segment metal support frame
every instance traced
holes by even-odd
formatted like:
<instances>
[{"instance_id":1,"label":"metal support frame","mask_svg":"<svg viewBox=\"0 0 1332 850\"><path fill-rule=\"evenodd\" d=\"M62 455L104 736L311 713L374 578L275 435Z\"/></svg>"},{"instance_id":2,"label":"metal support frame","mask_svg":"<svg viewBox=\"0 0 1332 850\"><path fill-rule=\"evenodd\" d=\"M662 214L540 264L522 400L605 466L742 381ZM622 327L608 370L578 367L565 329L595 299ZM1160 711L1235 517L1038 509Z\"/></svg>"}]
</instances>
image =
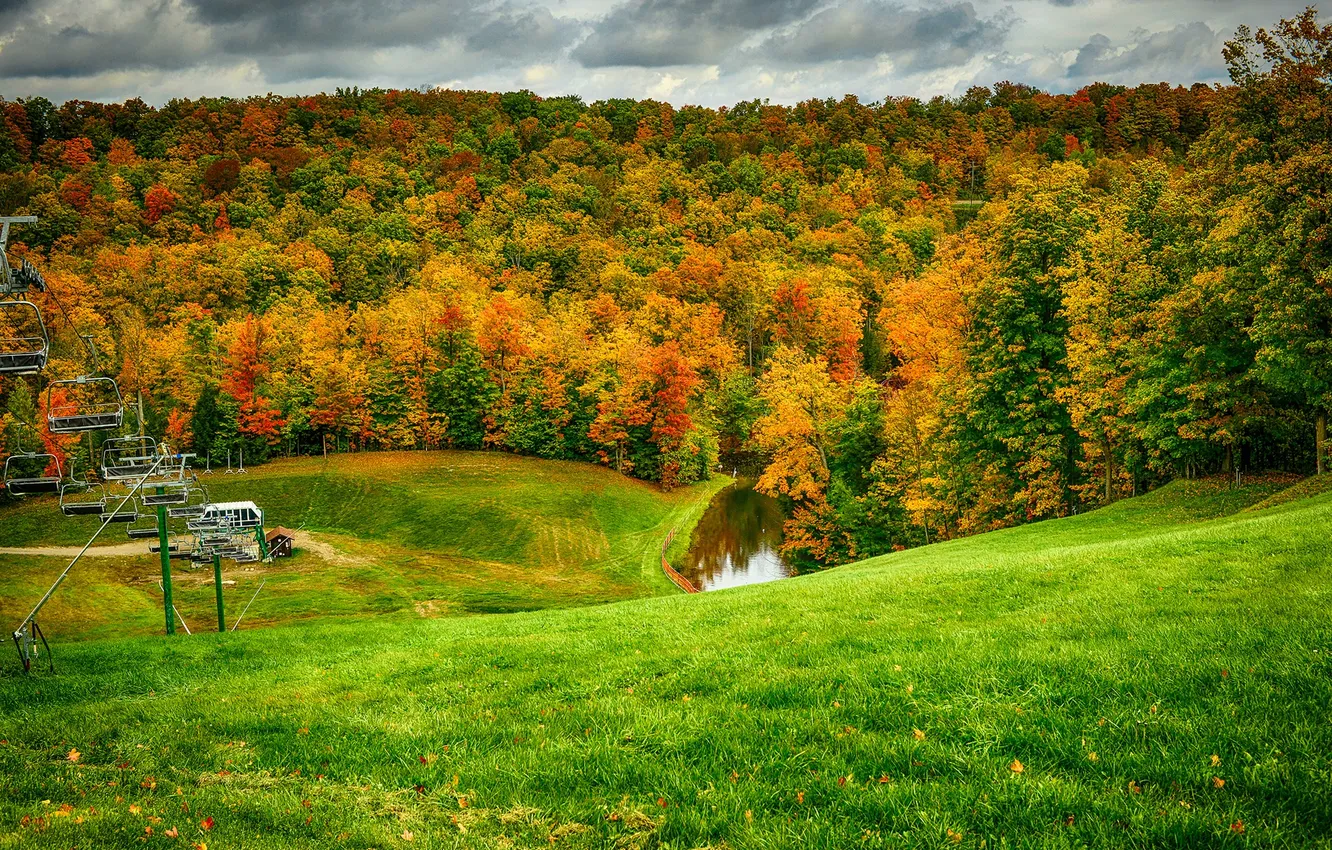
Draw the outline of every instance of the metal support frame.
<instances>
[{"instance_id":1,"label":"metal support frame","mask_svg":"<svg viewBox=\"0 0 1332 850\"><path fill-rule=\"evenodd\" d=\"M111 522L109 518L104 520L97 530L69 563L19 626L12 634L25 672L29 671L35 654L35 639L39 636L45 646L46 640L37 623L37 616L82 557ZM133 489L122 500L110 516L115 516L141 489L145 481L156 471L157 467L167 456L161 456L149 471L138 479ZM167 617L171 616L169 607Z\"/></svg>"},{"instance_id":2,"label":"metal support frame","mask_svg":"<svg viewBox=\"0 0 1332 850\"><path fill-rule=\"evenodd\" d=\"M160 556L166 625L166 634L172 636L175 632L175 624L171 613L174 611L171 566L167 526L167 509L165 505L158 505L156 509L158 528L158 538L160 549ZM164 491L164 487L155 488L160 495Z\"/></svg>"},{"instance_id":3,"label":"metal support frame","mask_svg":"<svg viewBox=\"0 0 1332 850\"><path fill-rule=\"evenodd\" d=\"M214 572L216 604L218 624L218 633L224 633L226 629L223 592L221 561L220 555L214 552L212 558Z\"/></svg>"}]
</instances>

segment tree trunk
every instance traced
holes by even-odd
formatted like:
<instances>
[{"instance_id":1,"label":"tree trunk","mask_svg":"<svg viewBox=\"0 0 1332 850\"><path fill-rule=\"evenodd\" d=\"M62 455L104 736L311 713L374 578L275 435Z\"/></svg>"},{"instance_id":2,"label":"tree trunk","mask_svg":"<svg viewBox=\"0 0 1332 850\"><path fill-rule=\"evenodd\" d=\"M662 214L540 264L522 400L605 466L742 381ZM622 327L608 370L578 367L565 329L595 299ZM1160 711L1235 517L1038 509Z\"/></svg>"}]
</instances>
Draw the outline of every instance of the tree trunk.
<instances>
[{"instance_id":1,"label":"tree trunk","mask_svg":"<svg viewBox=\"0 0 1332 850\"><path fill-rule=\"evenodd\" d=\"M1316 470L1319 475L1323 474L1326 469L1326 447L1327 415L1325 411L1320 411L1317 416L1316 423Z\"/></svg>"},{"instance_id":2,"label":"tree trunk","mask_svg":"<svg viewBox=\"0 0 1332 850\"><path fill-rule=\"evenodd\" d=\"M1112 466L1113 462L1111 449L1108 439L1102 445L1104 461L1104 473L1105 501L1108 505L1112 500L1112 489L1113 471Z\"/></svg>"}]
</instances>

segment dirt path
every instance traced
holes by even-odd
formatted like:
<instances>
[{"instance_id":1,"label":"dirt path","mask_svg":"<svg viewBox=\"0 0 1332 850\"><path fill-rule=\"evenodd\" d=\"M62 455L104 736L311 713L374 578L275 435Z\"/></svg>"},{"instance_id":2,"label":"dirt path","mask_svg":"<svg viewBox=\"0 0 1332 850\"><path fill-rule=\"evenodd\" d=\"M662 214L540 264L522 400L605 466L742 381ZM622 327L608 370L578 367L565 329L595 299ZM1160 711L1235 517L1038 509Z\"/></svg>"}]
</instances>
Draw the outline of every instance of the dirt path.
<instances>
[{"instance_id":1,"label":"dirt path","mask_svg":"<svg viewBox=\"0 0 1332 850\"><path fill-rule=\"evenodd\" d=\"M0 555L11 555L68 558L73 558L81 552L82 546L68 546L64 547L0 547ZM92 546L85 557L131 557L149 554L146 542L131 542L111 545Z\"/></svg>"},{"instance_id":2,"label":"dirt path","mask_svg":"<svg viewBox=\"0 0 1332 850\"><path fill-rule=\"evenodd\" d=\"M327 562L355 565L367 563L365 559L343 553L327 542L316 539L307 531L294 531L293 542L296 547L311 552ZM136 557L149 555L148 548L149 541L92 546L85 557ZM65 546L61 547L0 547L0 555L10 555L59 558L74 558L81 550L82 546Z\"/></svg>"},{"instance_id":3,"label":"dirt path","mask_svg":"<svg viewBox=\"0 0 1332 850\"><path fill-rule=\"evenodd\" d=\"M311 552L327 562L350 565L364 565L370 563L367 559L344 553L327 542L316 539L310 532L298 530L293 532L293 544L295 548Z\"/></svg>"}]
</instances>

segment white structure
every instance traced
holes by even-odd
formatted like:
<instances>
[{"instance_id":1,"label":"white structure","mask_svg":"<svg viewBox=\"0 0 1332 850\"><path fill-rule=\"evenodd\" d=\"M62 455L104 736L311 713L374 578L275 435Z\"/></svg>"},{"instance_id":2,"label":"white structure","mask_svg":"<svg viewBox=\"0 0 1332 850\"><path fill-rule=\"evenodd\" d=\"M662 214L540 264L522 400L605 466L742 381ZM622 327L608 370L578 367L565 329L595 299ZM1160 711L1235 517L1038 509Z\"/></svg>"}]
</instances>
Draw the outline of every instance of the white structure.
<instances>
[{"instance_id":1,"label":"white structure","mask_svg":"<svg viewBox=\"0 0 1332 850\"><path fill-rule=\"evenodd\" d=\"M190 522L191 528L224 528L230 530L240 530L260 528L264 525L264 513L253 501L238 501L207 504L197 519Z\"/></svg>"}]
</instances>

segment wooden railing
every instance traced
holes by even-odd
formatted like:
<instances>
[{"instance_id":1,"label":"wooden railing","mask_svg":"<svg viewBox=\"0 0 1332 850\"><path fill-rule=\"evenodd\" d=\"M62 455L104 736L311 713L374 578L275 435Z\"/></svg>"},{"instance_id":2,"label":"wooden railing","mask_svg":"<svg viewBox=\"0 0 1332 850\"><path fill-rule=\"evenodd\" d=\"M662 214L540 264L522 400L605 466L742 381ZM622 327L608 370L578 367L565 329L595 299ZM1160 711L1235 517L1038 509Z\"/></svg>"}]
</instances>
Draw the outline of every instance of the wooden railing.
<instances>
[{"instance_id":1,"label":"wooden railing","mask_svg":"<svg viewBox=\"0 0 1332 850\"><path fill-rule=\"evenodd\" d=\"M661 547L660 554L661 565L664 573L673 583L686 593L697 593L701 591L670 565L666 556L667 549L673 541L676 531L672 529L668 534Z\"/></svg>"}]
</instances>

